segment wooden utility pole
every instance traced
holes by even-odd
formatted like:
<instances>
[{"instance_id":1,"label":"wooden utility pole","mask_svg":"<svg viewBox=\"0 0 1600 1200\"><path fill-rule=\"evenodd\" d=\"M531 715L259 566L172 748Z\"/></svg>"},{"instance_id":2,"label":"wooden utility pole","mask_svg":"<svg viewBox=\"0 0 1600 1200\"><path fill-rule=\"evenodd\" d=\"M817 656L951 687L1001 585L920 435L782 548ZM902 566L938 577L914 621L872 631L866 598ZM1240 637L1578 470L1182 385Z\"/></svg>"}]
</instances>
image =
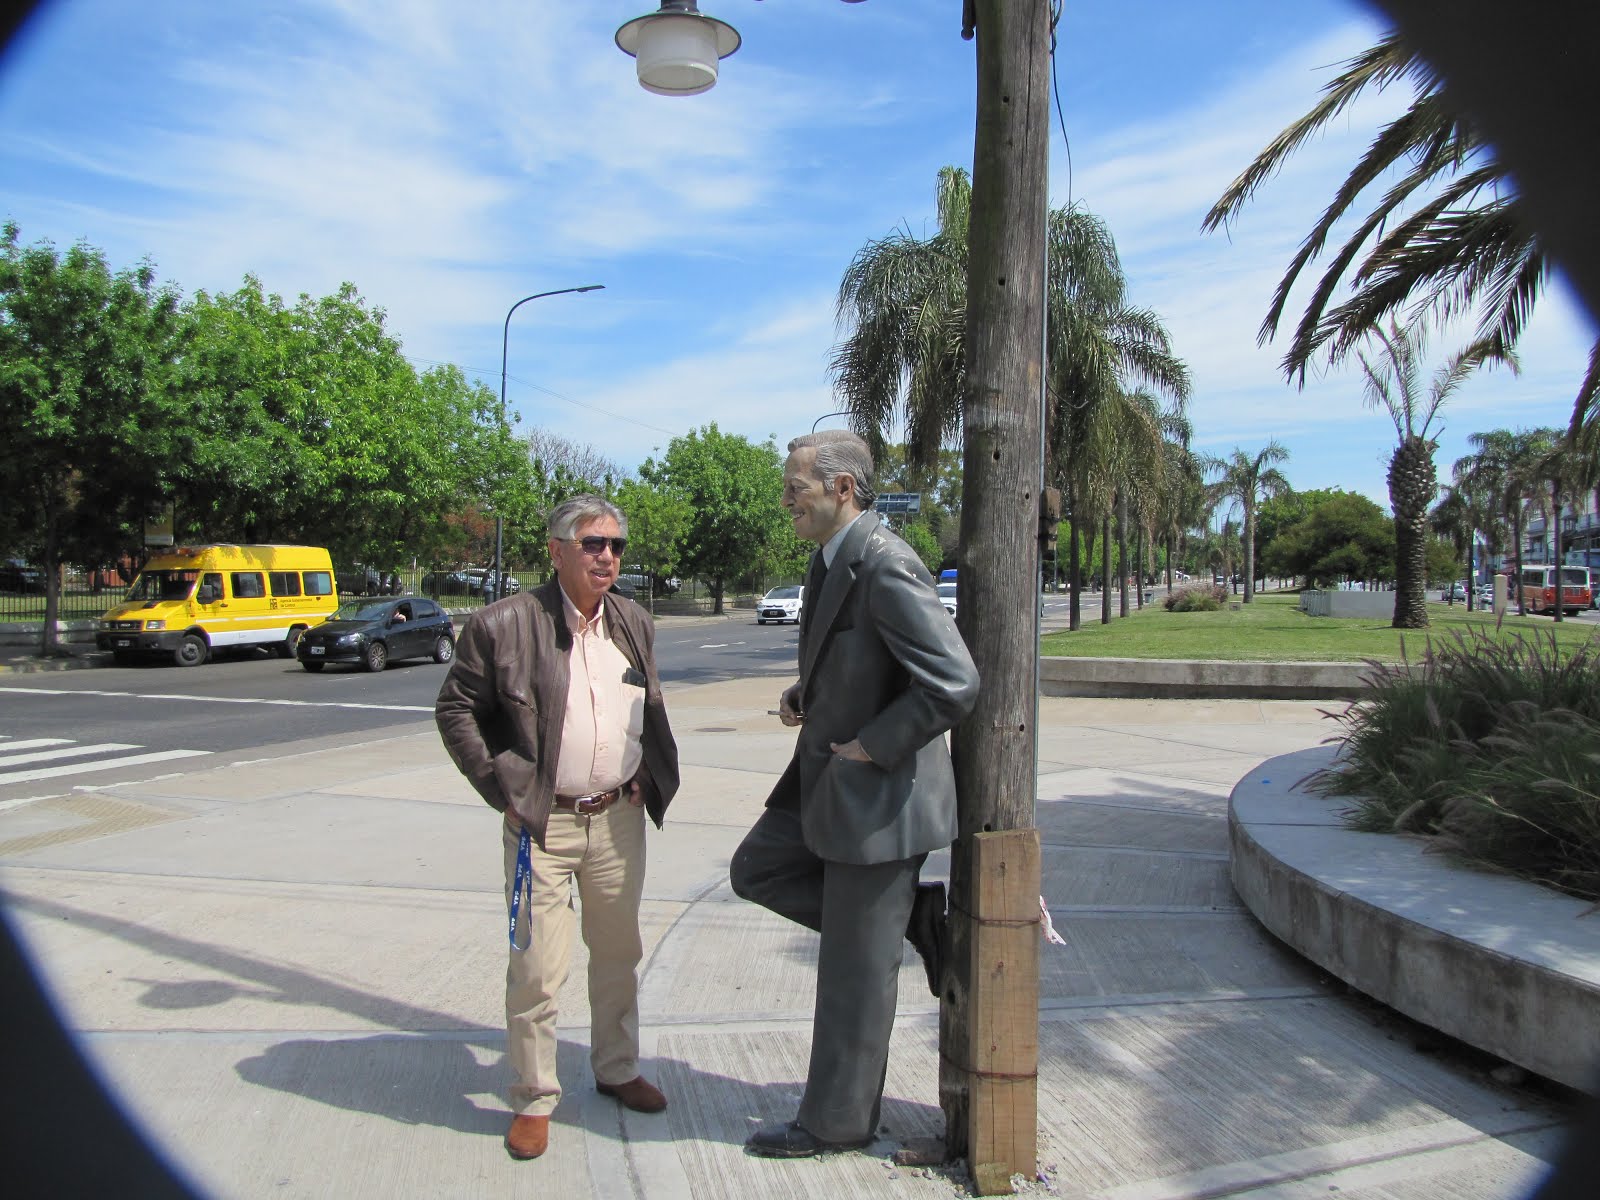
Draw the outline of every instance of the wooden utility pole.
<instances>
[{"instance_id":1,"label":"wooden utility pole","mask_svg":"<svg viewBox=\"0 0 1600 1200\"><path fill-rule=\"evenodd\" d=\"M1041 415L1049 115L1050 0L967 0L977 34L977 105L967 295L964 490L960 546L960 626L983 680L976 709L952 734L960 809L960 833L952 854L949 982L941 1004L941 1103L946 1115L946 1154L966 1157L979 1194L1009 1193L1012 1174L1036 1174L1040 856L1034 813L1036 775L1038 545L1042 475Z\"/></svg>"}]
</instances>

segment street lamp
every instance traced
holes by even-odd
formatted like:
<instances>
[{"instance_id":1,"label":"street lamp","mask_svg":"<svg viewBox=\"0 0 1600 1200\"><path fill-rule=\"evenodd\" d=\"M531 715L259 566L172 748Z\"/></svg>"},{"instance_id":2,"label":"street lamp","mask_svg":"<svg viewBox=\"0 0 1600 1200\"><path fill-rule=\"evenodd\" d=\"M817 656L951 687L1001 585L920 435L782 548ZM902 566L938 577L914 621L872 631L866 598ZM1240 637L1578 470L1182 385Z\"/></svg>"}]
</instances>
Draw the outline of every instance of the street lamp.
<instances>
[{"instance_id":1,"label":"street lamp","mask_svg":"<svg viewBox=\"0 0 1600 1200\"><path fill-rule=\"evenodd\" d=\"M822 420L838 416L851 416L853 415L849 410L841 411L824 414L815 420L813 424L812 430L813 434Z\"/></svg>"},{"instance_id":2,"label":"street lamp","mask_svg":"<svg viewBox=\"0 0 1600 1200\"><path fill-rule=\"evenodd\" d=\"M711 89L717 81L719 61L740 49L741 37L730 24L700 13L695 0L662 0L658 11L627 22L618 29L614 40L621 51L637 59L637 78L646 91L663 95L695 95ZM861 0L843 0L849 4Z\"/></svg>"},{"instance_id":3,"label":"street lamp","mask_svg":"<svg viewBox=\"0 0 1600 1200\"><path fill-rule=\"evenodd\" d=\"M604 285L585 285L576 287L543 292L525 297L512 305L506 316L503 329L502 364L500 388L499 418L501 426L505 427L507 368L509 325L511 317L520 306L530 301L555 295L603 290ZM485 602L491 602L502 594L505 569L503 554L503 517L497 505L495 524L495 559L494 585L491 590L485 580L483 591Z\"/></svg>"},{"instance_id":4,"label":"street lamp","mask_svg":"<svg viewBox=\"0 0 1600 1200\"><path fill-rule=\"evenodd\" d=\"M696 0L662 0L658 12L633 19L619 28L614 39L621 50L637 59L637 79L646 90L660 95L694 95L708 90L716 83L719 61L737 51L742 38L730 24L699 13Z\"/></svg>"}]
</instances>

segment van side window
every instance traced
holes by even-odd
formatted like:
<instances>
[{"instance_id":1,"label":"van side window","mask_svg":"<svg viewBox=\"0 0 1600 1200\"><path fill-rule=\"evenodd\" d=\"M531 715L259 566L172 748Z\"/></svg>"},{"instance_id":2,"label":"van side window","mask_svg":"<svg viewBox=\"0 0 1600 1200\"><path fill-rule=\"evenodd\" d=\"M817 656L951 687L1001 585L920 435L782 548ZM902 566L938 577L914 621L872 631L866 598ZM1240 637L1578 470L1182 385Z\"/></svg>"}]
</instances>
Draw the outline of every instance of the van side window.
<instances>
[{"instance_id":1,"label":"van side window","mask_svg":"<svg viewBox=\"0 0 1600 1200\"><path fill-rule=\"evenodd\" d=\"M253 598L261 598L265 596L262 574L255 572L236 572L231 574L232 590L233 595L236 599Z\"/></svg>"},{"instance_id":2,"label":"van side window","mask_svg":"<svg viewBox=\"0 0 1600 1200\"><path fill-rule=\"evenodd\" d=\"M299 574L295 572L269 572L268 577L271 595L275 597L288 597L299 596L301 592Z\"/></svg>"},{"instance_id":3,"label":"van side window","mask_svg":"<svg viewBox=\"0 0 1600 1200\"><path fill-rule=\"evenodd\" d=\"M308 571L303 574L305 594L309 596L326 596L334 594L332 573L324 571Z\"/></svg>"}]
</instances>

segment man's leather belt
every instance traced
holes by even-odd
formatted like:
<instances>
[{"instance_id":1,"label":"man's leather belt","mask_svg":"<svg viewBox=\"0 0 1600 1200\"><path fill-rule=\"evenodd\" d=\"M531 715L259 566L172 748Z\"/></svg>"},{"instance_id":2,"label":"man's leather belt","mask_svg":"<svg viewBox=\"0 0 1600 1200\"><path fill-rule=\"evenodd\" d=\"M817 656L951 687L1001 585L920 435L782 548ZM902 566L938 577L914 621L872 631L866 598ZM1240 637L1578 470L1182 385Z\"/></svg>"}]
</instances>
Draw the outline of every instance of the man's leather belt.
<instances>
[{"instance_id":1,"label":"man's leather belt","mask_svg":"<svg viewBox=\"0 0 1600 1200\"><path fill-rule=\"evenodd\" d=\"M554 801L555 807L575 812L580 815L594 815L602 812L622 796L622 786L610 790L579 797L556 796Z\"/></svg>"}]
</instances>

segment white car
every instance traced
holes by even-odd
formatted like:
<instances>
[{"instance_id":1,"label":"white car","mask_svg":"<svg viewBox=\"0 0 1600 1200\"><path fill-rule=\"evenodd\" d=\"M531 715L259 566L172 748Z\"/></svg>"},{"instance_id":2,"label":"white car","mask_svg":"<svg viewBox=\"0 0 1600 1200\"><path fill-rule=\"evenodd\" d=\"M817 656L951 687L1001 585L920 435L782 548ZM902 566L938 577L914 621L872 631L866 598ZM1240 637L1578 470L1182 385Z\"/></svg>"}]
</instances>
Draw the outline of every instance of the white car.
<instances>
[{"instance_id":1,"label":"white car","mask_svg":"<svg viewBox=\"0 0 1600 1200\"><path fill-rule=\"evenodd\" d=\"M804 604L804 585L785 585L772 588L757 602L756 611L757 625L763 625L770 621L784 622L791 621L798 624Z\"/></svg>"},{"instance_id":2,"label":"white car","mask_svg":"<svg viewBox=\"0 0 1600 1200\"><path fill-rule=\"evenodd\" d=\"M947 612L954 618L957 613L957 585L953 582L945 582L937 584L937 589L940 600Z\"/></svg>"}]
</instances>

